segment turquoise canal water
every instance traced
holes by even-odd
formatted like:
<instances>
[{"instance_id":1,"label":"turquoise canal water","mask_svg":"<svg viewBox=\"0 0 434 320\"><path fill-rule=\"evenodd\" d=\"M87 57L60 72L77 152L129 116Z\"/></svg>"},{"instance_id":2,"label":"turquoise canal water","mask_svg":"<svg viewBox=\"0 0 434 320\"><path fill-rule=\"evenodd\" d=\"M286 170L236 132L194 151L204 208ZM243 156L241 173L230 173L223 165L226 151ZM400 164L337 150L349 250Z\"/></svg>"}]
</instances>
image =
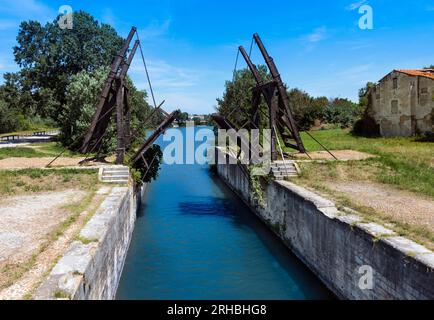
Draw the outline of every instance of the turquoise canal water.
<instances>
[{"instance_id":1,"label":"turquoise canal water","mask_svg":"<svg viewBox=\"0 0 434 320\"><path fill-rule=\"evenodd\" d=\"M139 211L134 233L117 294L117 299L171 299L176 300L199 299L328 299L333 297L321 283L263 224L219 179L210 172L207 165L163 165L158 179L149 186L145 202ZM158 144L164 145L160 137Z\"/></svg>"}]
</instances>

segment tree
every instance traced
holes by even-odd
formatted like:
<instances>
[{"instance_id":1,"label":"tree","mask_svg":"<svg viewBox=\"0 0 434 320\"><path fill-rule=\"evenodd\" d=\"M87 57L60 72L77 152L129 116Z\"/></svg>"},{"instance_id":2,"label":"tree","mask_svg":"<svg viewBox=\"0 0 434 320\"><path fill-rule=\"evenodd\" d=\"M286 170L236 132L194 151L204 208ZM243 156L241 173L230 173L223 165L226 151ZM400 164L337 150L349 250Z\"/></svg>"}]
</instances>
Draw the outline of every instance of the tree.
<instances>
[{"instance_id":1,"label":"tree","mask_svg":"<svg viewBox=\"0 0 434 320\"><path fill-rule=\"evenodd\" d=\"M252 90L257 84L249 69L243 69L236 72L232 81L226 81L225 86L225 91L222 98L217 99L217 111L224 116L229 118L235 125L240 126L245 124L249 119L249 115L252 102ZM264 79L270 80L270 77L265 66L259 66L258 70ZM268 108L264 101L260 105L260 109L262 113L268 114Z\"/></svg>"},{"instance_id":2,"label":"tree","mask_svg":"<svg viewBox=\"0 0 434 320\"><path fill-rule=\"evenodd\" d=\"M343 128L347 128L352 126L356 120L357 120L362 116L363 112L363 107L347 99L340 98L336 98L330 100L329 106L325 109L324 120L328 123L335 124L339 124Z\"/></svg>"},{"instance_id":3,"label":"tree","mask_svg":"<svg viewBox=\"0 0 434 320\"><path fill-rule=\"evenodd\" d=\"M80 11L73 14L74 26L73 30L65 29L60 29L57 23L58 18L44 26L36 21L27 21L21 23L17 39L18 45L14 47L15 60L22 69L15 77L22 91L31 96L36 105L35 112L42 115L48 115L57 121L59 115L62 111L60 107L66 103L65 89L74 75L82 71L92 72L103 66L108 66L122 44L123 40L110 25L98 23L92 16L85 12Z\"/></svg>"},{"instance_id":4,"label":"tree","mask_svg":"<svg viewBox=\"0 0 434 320\"><path fill-rule=\"evenodd\" d=\"M71 77L71 81L66 90L66 102L64 109L59 118L61 125L61 140L65 145L69 146L80 143L89 128L99 100L102 88L109 72L109 67L101 67L93 72L83 71ZM129 94L129 99L131 110L131 128L133 135L134 142L142 143L146 133L146 128L143 124L146 118L152 110L146 101L146 92L137 90L130 79L127 76L126 83ZM110 153L116 150L117 145L115 116L112 116L112 120L108 128L103 140L101 152L106 153Z\"/></svg>"},{"instance_id":5,"label":"tree","mask_svg":"<svg viewBox=\"0 0 434 320\"><path fill-rule=\"evenodd\" d=\"M328 104L328 99L324 97L315 98L311 97L308 93L299 89L295 88L288 91L291 109L294 114L294 118L298 125L301 130L308 130L314 125L316 120L322 121L324 116L324 111Z\"/></svg>"},{"instance_id":6,"label":"tree","mask_svg":"<svg viewBox=\"0 0 434 320\"><path fill-rule=\"evenodd\" d=\"M19 126L19 122L17 113L12 109L9 108L7 104L4 100L0 100L0 133L5 133L14 131L18 130Z\"/></svg>"},{"instance_id":7,"label":"tree","mask_svg":"<svg viewBox=\"0 0 434 320\"><path fill-rule=\"evenodd\" d=\"M368 106L369 100L368 93L369 95L370 90L376 86L376 84L372 82L368 82L365 86L359 90L359 104L360 106L365 108Z\"/></svg>"}]
</instances>

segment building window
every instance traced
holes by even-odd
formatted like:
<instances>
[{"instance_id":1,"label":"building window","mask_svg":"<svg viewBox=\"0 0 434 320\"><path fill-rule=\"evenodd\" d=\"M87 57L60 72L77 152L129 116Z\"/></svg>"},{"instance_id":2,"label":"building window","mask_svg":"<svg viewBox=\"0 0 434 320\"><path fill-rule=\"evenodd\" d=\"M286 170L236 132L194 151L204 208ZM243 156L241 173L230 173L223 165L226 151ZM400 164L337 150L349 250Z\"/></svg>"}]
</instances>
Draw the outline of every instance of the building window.
<instances>
[{"instance_id":1,"label":"building window","mask_svg":"<svg viewBox=\"0 0 434 320\"><path fill-rule=\"evenodd\" d=\"M426 88L422 88L421 90L421 94L428 94L428 89Z\"/></svg>"},{"instance_id":2,"label":"building window","mask_svg":"<svg viewBox=\"0 0 434 320\"><path fill-rule=\"evenodd\" d=\"M393 89L398 89L398 78L393 78Z\"/></svg>"},{"instance_id":3,"label":"building window","mask_svg":"<svg viewBox=\"0 0 434 320\"><path fill-rule=\"evenodd\" d=\"M392 100L391 103L391 114L398 114L398 100Z\"/></svg>"}]
</instances>

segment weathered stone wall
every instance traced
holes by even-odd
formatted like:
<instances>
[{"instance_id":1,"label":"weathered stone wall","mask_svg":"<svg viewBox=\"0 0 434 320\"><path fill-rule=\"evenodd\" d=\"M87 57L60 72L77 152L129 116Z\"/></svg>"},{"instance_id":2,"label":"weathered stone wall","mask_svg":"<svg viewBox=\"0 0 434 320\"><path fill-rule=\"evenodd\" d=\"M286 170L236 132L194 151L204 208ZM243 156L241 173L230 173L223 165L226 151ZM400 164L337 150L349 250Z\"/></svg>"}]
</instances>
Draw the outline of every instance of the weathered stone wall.
<instances>
[{"instance_id":1,"label":"weathered stone wall","mask_svg":"<svg viewBox=\"0 0 434 320\"><path fill-rule=\"evenodd\" d=\"M405 238L397 236L392 231L373 223L363 223L359 215L340 212L333 203L303 188L286 181L275 181L270 183L265 190L266 203L262 206L253 199L247 178L237 165L217 165L217 171L220 176L282 240L338 297L345 299L434 299L434 253ZM361 289L358 282L363 281L366 265L373 270L373 289Z\"/></svg>"},{"instance_id":2,"label":"weathered stone wall","mask_svg":"<svg viewBox=\"0 0 434 320\"><path fill-rule=\"evenodd\" d=\"M399 72L394 71L381 80L377 86L373 89L371 103L372 116L380 126L380 131L381 135L386 137L397 136L410 136L420 132L428 132L433 131L434 89L434 80L424 77L412 76ZM397 88L393 87L394 79L397 79ZM397 101L397 108L392 106L393 101Z\"/></svg>"},{"instance_id":3,"label":"weathered stone wall","mask_svg":"<svg viewBox=\"0 0 434 320\"><path fill-rule=\"evenodd\" d=\"M144 188L135 192L132 187L115 187L105 199L91 219L81 231L78 240L72 243L68 250L55 266L48 277L38 289L34 297L35 299L42 300L61 298L67 298L77 300L89 300L114 299L134 228L137 207L144 192Z\"/></svg>"}]
</instances>

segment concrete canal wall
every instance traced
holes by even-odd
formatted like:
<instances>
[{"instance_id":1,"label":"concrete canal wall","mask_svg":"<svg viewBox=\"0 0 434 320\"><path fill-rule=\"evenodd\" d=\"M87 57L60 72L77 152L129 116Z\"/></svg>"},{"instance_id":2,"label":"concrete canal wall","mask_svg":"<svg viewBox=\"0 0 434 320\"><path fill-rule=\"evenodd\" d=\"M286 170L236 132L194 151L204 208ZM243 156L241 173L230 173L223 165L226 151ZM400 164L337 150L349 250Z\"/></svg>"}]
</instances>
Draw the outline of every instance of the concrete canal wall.
<instances>
[{"instance_id":1,"label":"concrete canal wall","mask_svg":"<svg viewBox=\"0 0 434 320\"><path fill-rule=\"evenodd\" d=\"M227 184L325 284L330 290L343 299L434 299L434 253L408 239L398 236L394 232L374 223L362 223L362 219L356 213L350 214L339 211L333 202L292 183L285 181L272 181L265 188L262 206L255 200L247 177L238 165L217 165L217 173Z\"/></svg>"},{"instance_id":2,"label":"concrete canal wall","mask_svg":"<svg viewBox=\"0 0 434 320\"><path fill-rule=\"evenodd\" d=\"M64 298L76 300L114 299L134 228L137 208L145 191L146 186L136 191L131 187L115 187L102 203L94 215L81 231L78 241L73 242L67 251L55 266L50 274L38 289L34 297L38 300L43 300Z\"/></svg>"}]
</instances>

